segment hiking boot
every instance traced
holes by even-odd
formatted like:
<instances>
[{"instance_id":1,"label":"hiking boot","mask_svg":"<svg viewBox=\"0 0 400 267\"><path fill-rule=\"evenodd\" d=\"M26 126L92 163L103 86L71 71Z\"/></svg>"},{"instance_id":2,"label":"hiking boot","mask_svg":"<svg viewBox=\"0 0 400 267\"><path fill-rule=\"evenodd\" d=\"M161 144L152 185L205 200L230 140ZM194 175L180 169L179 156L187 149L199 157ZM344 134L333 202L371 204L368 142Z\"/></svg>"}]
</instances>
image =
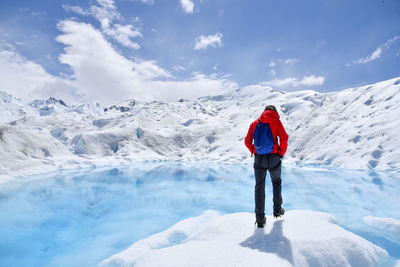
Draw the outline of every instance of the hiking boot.
<instances>
[{"instance_id":1,"label":"hiking boot","mask_svg":"<svg viewBox=\"0 0 400 267\"><path fill-rule=\"evenodd\" d=\"M261 221L256 221L257 227L258 228L264 228L264 226L266 223L266 217L263 217L265 218Z\"/></svg>"},{"instance_id":2,"label":"hiking boot","mask_svg":"<svg viewBox=\"0 0 400 267\"><path fill-rule=\"evenodd\" d=\"M284 215L285 211L285 209L281 207L279 210L275 211L274 212L273 214L275 218L282 217L280 216Z\"/></svg>"}]
</instances>

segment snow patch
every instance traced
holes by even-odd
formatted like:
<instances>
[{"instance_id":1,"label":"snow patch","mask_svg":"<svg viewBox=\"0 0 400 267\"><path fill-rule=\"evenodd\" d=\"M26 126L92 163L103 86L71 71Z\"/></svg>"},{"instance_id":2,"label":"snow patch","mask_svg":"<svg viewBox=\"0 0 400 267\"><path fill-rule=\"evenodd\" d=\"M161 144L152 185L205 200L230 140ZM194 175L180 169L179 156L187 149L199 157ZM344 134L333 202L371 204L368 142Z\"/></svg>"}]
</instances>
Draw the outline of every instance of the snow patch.
<instances>
[{"instance_id":1,"label":"snow patch","mask_svg":"<svg viewBox=\"0 0 400 267\"><path fill-rule=\"evenodd\" d=\"M363 221L367 224L371 226L389 231L397 234L400 235L400 220L393 218L383 218L371 216L364 216Z\"/></svg>"},{"instance_id":2,"label":"snow patch","mask_svg":"<svg viewBox=\"0 0 400 267\"><path fill-rule=\"evenodd\" d=\"M206 211L201 216L187 219L179 222L167 230L136 242L123 252L114 255L102 262L102 266L259 266L263 266L267 263L271 266L376 266L386 256L387 252L366 240L338 226L336 219L330 214L312 211L293 210L287 212L283 219L276 220L271 217L267 217L267 223L264 229L253 228L254 215L247 212L221 215L215 211Z\"/></svg>"}]
</instances>

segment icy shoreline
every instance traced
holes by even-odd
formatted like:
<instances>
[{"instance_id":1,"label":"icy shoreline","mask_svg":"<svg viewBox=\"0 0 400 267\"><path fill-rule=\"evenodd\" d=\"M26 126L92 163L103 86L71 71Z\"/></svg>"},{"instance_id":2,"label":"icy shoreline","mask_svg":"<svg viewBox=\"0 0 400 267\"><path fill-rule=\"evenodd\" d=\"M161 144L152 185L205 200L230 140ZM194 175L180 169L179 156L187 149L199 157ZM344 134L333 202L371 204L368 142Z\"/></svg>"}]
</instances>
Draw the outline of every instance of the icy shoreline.
<instances>
[{"instance_id":1,"label":"icy shoreline","mask_svg":"<svg viewBox=\"0 0 400 267\"><path fill-rule=\"evenodd\" d=\"M19 179L39 175L50 175L57 172L81 171L84 172L94 170L121 168L139 166L142 168L147 165L152 166L158 166L172 164L199 165L197 164L208 165L224 165L239 164L252 169L253 159L250 161L231 162L227 161L211 161L206 159L194 161L174 160L163 160L158 160L128 161L114 162L110 165L106 160L100 164L93 164L92 162L84 164L78 165L64 166L60 168L46 165L23 169L11 174L0 174L0 184ZM384 170L348 169L333 166L313 164L303 164L285 159L283 159L283 166L291 168L311 169L315 169L319 171L333 171L337 169L360 172L373 173L390 173L395 174L400 173L400 170Z\"/></svg>"}]
</instances>

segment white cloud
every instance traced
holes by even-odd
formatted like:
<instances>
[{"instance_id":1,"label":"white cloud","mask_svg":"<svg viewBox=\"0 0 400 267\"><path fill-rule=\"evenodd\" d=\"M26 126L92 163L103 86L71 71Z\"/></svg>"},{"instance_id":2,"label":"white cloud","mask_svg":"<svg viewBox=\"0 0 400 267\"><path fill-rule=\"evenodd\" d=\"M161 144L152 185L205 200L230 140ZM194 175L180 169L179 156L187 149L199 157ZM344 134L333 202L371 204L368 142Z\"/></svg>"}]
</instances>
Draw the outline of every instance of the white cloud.
<instances>
[{"instance_id":1,"label":"white cloud","mask_svg":"<svg viewBox=\"0 0 400 267\"><path fill-rule=\"evenodd\" d=\"M123 20L115 5L114 0L97 0L98 5L92 5L86 10L78 6L63 5L63 8L67 11L71 11L81 15L88 16L92 16L96 18L100 23L102 31L105 34L124 46L129 47L135 49L139 49L140 45L136 42L132 41L131 38L141 37L142 36L139 30L132 25L123 25L113 22L116 21ZM149 1L142 1L143 2L151 2ZM138 18L135 20L139 20Z\"/></svg>"},{"instance_id":2,"label":"white cloud","mask_svg":"<svg viewBox=\"0 0 400 267\"><path fill-rule=\"evenodd\" d=\"M369 62L373 61L381 57L383 52L391 47L396 41L400 39L400 36L396 36L398 35L395 36L387 41L383 45L379 46L369 55L363 58L361 58L351 63L348 63L344 66L348 67L352 65L353 64L365 64Z\"/></svg>"},{"instance_id":3,"label":"white cloud","mask_svg":"<svg viewBox=\"0 0 400 267\"><path fill-rule=\"evenodd\" d=\"M299 83L298 82L297 78L286 78L284 79L275 79L271 81L262 83L264 85L268 85L278 87L283 87L296 86L295 84Z\"/></svg>"},{"instance_id":4,"label":"white cloud","mask_svg":"<svg viewBox=\"0 0 400 267\"><path fill-rule=\"evenodd\" d=\"M360 64L364 64L377 59L381 57L382 52L382 48L380 47L378 47L373 53L368 56L364 58L362 58L356 61L355 63Z\"/></svg>"},{"instance_id":5,"label":"white cloud","mask_svg":"<svg viewBox=\"0 0 400 267\"><path fill-rule=\"evenodd\" d=\"M85 16L90 15L90 12L88 12L81 7L79 6L62 5L62 6L64 10L73 12L78 14L81 15Z\"/></svg>"},{"instance_id":6,"label":"white cloud","mask_svg":"<svg viewBox=\"0 0 400 267\"><path fill-rule=\"evenodd\" d=\"M174 65L173 68L176 72L180 72L185 70L185 68L183 66L179 65Z\"/></svg>"},{"instance_id":7,"label":"white cloud","mask_svg":"<svg viewBox=\"0 0 400 267\"><path fill-rule=\"evenodd\" d=\"M214 47L222 47L223 45L222 40L223 34L218 32L215 34L206 36L202 35L196 38L196 42L194 48L196 50L204 50L208 48L209 46Z\"/></svg>"},{"instance_id":8,"label":"white cloud","mask_svg":"<svg viewBox=\"0 0 400 267\"><path fill-rule=\"evenodd\" d=\"M132 60L126 58L115 50L112 46L104 37L100 31L94 29L92 25L69 20L66 20L59 23L58 28L64 33L56 38L58 41L66 45L64 53L59 58L61 62L70 66L74 72L75 78L74 82L76 87L84 89L84 97L89 100L95 99L105 104L110 104L118 102L128 98L135 98L145 100L150 100L175 101L181 98L188 98L188 99L211 94L218 94L228 90L236 88L237 84L223 77L211 76L196 73L191 79L184 81L176 81L169 71L159 66L156 61Z\"/></svg>"},{"instance_id":9,"label":"white cloud","mask_svg":"<svg viewBox=\"0 0 400 267\"><path fill-rule=\"evenodd\" d=\"M51 75L45 71L43 67L23 57L14 51L6 50L0 50L0 79L1 81L0 90L8 92L14 96L28 100L32 100L35 98L47 98L50 96L61 98L67 101L74 100L73 94L75 90L68 81Z\"/></svg>"},{"instance_id":10,"label":"white cloud","mask_svg":"<svg viewBox=\"0 0 400 267\"><path fill-rule=\"evenodd\" d=\"M112 37L117 41L123 45L127 47L130 47L134 49L139 49L140 45L137 43L129 39L131 38L140 37L142 36L140 32L131 25L126 25L114 24L112 28L105 28L104 31L106 34Z\"/></svg>"},{"instance_id":11,"label":"white cloud","mask_svg":"<svg viewBox=\"0 0 400 267\"><path fill-rule=\"evenodd\" d=\"M269 73L271 76L275 76L276 74L276 73L275 69L271 69L269 72Z\"/></svg>"},{"instance_id":12,"label":"white cloud","mask_svg":"<svg viewBox=\"0 0 400 267\"><path fill-rule=\"evenodd\" d=\"M216 75L209 75L209 76L199 73L195 73L191 79L184 81L155 81L148 84L148 86L153 92L160 97L157 99L162 99L168 101L175 101L181 98L193 99L201 96L210 95L214 95L223 93L232 90L237 89L238 85L224 77L220 77Z\"/></svg>"},{"instance_id":13,"label":"white cloud","mask_svg":"<svg viewBox=\"0 0 400 267\"><path fill-rule=\"evenodd\" d=\"M323 85L325 81L325 77L321 76L317 76L311 75L309 76L305 76L301 79L300 80L297 78L291 77L283 79L274 79L274 80L262 83L262 85L267 85L277 87L288 87L309 86L314 86Z\"/></svg>"},{"instance_id":14,"label":"white cloud","mask_svg":"<svg viewBox=\"0 0 400 267\"><path fill-rule=\"evenodd\" d=\"M10 43L0 43L0 50L2 50L15 51L16 49L14 45Z\"/></svg>"},{"instance_id":15,"label":"white cloud","mask_svg":"<svg viewBox=\"0 0 400 267\"><path fill-rule=\"evenodd\" d=\"M271 61L268 66L271 68L274 68L276 65L277 64L273 61Z\"/></svg>"},{"instance_id":16,"label":"white cloud","mask_svg":"<svg viewBox=\"0 0 400 267\"><path fill-rule=\"evenodd\" d=\"M152 5L153 3L154 5L154 0L129 0L135 2L135 1L139 1L144 3Z\"/></svg>"},{"instance_id":17,"label":"white cloud","mask_svg":"<svg viewBox=\"0 0 400 267\"><path fill-rule=\"evenodd\" d=\"M310 86L323 85L325 80L325 77L321 76L317 76L311 75L309 76L304 76L302 80L300 80L296 86L302 86L300 85Z\"/></svg>"},{"instance_id":18,"label":"white cloud","mask_svg":"<svg viewBox=\"0 0 400 267\"><path fill-rule=\"evenodd\" d=\"M400 39L400 36L394 36L394 37L388 40L383 46L384 48L389 49L392 45L393 43Z\"/></svg>"},{"instance_id":19,"label":"white cloud","mask_svg":"<svg viewBox=\"0 0 400 267\"><path fill-rule=\"evenodd\" d=\"M290 65L296 64L298 61L298 59L292 58L288 58L290 59L286 59L284 62L285 64Z\"/></svg>"},{"instance_id":20,"label":"white cloud","mask_svg":"<svg viewBox=\"0 0 400 267\"><path fill-rule=\"evenodd\" d=\"M97 0L98 4L100 4L100 6L95 5L91 5L89 11L90 9L89 14L95 17L101 24L102 29L106 29L110 27L110 25L114 19L119 19L121 18L120 14L117 10L113 0Z\"/></svg>"},{"instance_id":21,"label":"white cloud","mask_svg":"<svg viewBox=\"0 0 400 267\"><path fill-rule=\"evenodd\" d=\"M181 5L183 9L186 13L192 14L194 10L194 4L192 0L180 0Z\"/></svg>"}]
</instances>

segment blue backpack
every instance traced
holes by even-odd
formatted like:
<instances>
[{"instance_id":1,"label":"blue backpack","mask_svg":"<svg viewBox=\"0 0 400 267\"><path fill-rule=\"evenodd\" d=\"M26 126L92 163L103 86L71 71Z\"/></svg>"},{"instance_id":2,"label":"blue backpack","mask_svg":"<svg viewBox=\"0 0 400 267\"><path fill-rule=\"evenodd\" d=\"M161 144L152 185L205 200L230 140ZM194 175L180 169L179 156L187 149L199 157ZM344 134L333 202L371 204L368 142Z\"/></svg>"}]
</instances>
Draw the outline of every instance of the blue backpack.
<instances>
[{"instance_id":1,"label":"blue backpack","mask_svg":"<svg viewBox=\"0 0 400 267\"><path fill-rule=\"evenodd\" d=\"M259 119L259 121L254 131L253 136L254 142L254 146L256 149L257 154L268 154L272 152L274 145L275 140L274 139L269 123L262 123Z\"/></svg>"}]
</instances>

